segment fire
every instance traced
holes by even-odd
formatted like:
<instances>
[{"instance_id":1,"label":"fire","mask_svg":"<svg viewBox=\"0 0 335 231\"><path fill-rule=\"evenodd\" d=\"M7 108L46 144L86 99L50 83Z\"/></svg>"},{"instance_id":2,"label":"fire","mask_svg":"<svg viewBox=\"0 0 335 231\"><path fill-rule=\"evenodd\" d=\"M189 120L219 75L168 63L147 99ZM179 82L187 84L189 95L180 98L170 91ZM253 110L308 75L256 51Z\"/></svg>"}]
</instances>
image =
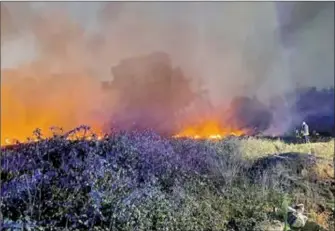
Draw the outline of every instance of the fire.
<instances>
[{"instance_id":1,"label":"fire","mask_svg":"<svg viewBox=\"0 0 335 231\"><path fill-rule=\"evenodd\" d=\"M246 133L247 132L242 130L236 129L234 129L233 126L222 126L218 121L214 120L210 121L207 121L184 128L184 129L173 137L178 138L184 138L201 139L205 139L218 140L230 135L238 136L242 135Z\"/></svg>"},{"instance_id":2,"label":"fire","mask_svg":"<svg viewBox=\"0 0 335 231\"><path fill-rule=\"evenodd\" d=\"M53 135L50 129L53 126L60 127L67 131L81 125L89 125L94 133L98 133L103 129L101 120L96 111L99 111L101 94L99 95L100 83L93 80L89 77L83 75L75 76L71 74L59 76L54 76L47 72L38 70L34 72L35 68L28 69L6 70L1 70L1 75L2 79L1 86L1 146L13 144L17 141L22 142L27 142L27 138L33 136L33 131L38 128L42 129L42 134L47 138Z\"/></svg>"},{"instance_id":3,"label":"fire","mask_svg":"<svg viewBox=\"0 0 335 231\"><path fill-rule=\"evenodd\" d=\"M12 141L8 138L5 139L5 144L8 145L12 144Z\"/></svg>"},{"instance_id":4,"label":"fire","mask_svg":"<svg viewBox=\"0 0 335 231\"><path fill-rule=\"evenodd\" d=\"M82 139L90 141L95 139L101 141L104 137L103 133L99 132L100 133L93 133L85 134L82 132L74 132L74 133L70 135L65 138L66 140L73 141ZM2 145L0 146L9 146L17 143L17 142L21 143L38 142L40 139L36 138L30 138L25 140L21 139L21 140L18 139L4 138L4 142L0 144ZM49 136L45 137L42 136L41 139L42 139L49 138Z\"/></svg>"}]
</instances>

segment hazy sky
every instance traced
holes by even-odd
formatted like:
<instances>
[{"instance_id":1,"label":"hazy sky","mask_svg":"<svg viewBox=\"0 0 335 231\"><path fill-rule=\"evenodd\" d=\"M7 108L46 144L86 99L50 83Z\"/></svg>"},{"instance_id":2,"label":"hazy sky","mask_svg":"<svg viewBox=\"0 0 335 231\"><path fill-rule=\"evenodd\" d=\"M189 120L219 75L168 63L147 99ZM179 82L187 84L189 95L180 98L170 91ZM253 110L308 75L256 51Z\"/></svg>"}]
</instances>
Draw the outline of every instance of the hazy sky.
<instances>
[{"instance_id":1,"label":"hazy sky","mask_svg":"<svg viewBox=\"0 0 335 231\"><path fill-rule=\"evenodd\" d=\"M6 13L2 13L1 68L14 67L39 57L45 50L41 50L40 46L53 36L63 36L66 44L75 48L71 48L76 55L68 55L66 59L86 68L99 79L110 79L110 67L117 64L121 59L160 50L168 52L176 65L180 65L187 75L193 78L202 79L214 101L240 93L255 94L265 98L270 94L280 93L298 85L304 85L322 87L334 85L334 2L169 2L134 2L130 3L112 2L36 2L34 3L6 3ZM44 26L47 36L38 36L33 29L36 23ZM81 28L72 37L68 34L72 27ZM78 61L78 57L86 59ZM57 11L54 15L48 13ZM51 29L57 27L58 31Z\"/></svg>"}]
</instances>

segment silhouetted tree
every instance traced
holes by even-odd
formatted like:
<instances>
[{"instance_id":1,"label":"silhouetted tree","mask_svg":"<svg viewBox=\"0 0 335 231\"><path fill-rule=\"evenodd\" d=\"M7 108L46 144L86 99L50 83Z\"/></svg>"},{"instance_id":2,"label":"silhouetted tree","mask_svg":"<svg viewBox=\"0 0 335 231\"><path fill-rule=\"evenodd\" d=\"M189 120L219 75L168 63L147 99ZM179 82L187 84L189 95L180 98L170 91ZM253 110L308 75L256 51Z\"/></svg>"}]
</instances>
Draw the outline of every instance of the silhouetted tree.
<instances>
[{"instance_id":1,"label":"silhouetted tree","mask_svg":"<svg viewBox=\"0 0 335 231\"><path fill-rule=\"evenodd\" d=\"M161 52L157 52L149 55L136 57L123 60L118 66L112 68L112 73L114 77L112 84L113 90L117 92L120 100L117 110L117 115L112 116L113 121L124 129L145 129L150 128L162 133L171 133L174 128L174 117L175 113L184 108L193 101L196 95L191 89L189 80L185 78L180 68L173 68L170 58L167 54Z\"/></svg>"}]
</instances>

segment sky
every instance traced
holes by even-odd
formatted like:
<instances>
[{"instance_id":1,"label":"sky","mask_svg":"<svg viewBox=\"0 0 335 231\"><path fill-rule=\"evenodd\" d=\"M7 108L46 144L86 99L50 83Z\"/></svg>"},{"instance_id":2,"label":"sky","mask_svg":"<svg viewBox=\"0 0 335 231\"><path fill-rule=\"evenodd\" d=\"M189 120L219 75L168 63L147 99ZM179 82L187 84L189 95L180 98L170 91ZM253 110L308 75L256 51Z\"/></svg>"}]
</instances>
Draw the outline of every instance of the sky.
<instances>
[{"instance_id":1,"label":"sky","mask_svg":"<svg viewBox=\"0 0 335 231\"><path fill-rule=\"evenodd\" d=\"M57 33L61 36L66 37L66 30L70 31L75 27L81 34L74 39L73 57L68 60L82 66L97 78L103 80L112 79L110 68L122 59L157 51L165 51L170 55L174 63L182 68L188 76L204 83L213 102L219 102L223 99L229 99L236 94L250 94L265 99L271 94L280 94L297 86L315 86L320 88L334 85L334 2L328 2L127 2L42 2L24 3L6 3L6 14L2 13L1 54L1 68L14 68L45 56L46 51L40 48L47 38ZM47 28L44 33L50 35L42 37L36 34L36 27L38 23ZM51 29L58 26L60 33ZM65 38L67 45L72 45Z\"/></svg>"}]
</instances>

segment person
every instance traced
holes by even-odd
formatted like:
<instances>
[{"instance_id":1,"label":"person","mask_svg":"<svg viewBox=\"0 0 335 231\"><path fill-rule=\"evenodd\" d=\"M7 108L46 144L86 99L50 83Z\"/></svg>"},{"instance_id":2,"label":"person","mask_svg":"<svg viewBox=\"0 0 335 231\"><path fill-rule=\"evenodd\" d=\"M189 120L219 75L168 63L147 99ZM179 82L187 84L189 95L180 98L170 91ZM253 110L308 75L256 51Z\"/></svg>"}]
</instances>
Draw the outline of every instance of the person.
<instances>
[{"instance_id":1,"label":"person","mask_svg":"<svg viewBox=\"0 0 335 231\"><path fill-rule=\"evenodd\" d=\"M299 230L305 226L308 219L303 213L304 213L304 206L303 204L299 204L295 206L293 207L295 208L289 207L288 208L288 213L287 222L292 230Z\"/></svg>"},{"instance_id":2,"label":"person","mask_svg":"<svg viewBox=\"0 0 335 231\"><path fill-rule=\"evenodd\" d=\"M306 122L304 121L303 120L302 127L302 134L304 138L305 143L309 143L309 128Z\"/></svg>"}]
</instances>

